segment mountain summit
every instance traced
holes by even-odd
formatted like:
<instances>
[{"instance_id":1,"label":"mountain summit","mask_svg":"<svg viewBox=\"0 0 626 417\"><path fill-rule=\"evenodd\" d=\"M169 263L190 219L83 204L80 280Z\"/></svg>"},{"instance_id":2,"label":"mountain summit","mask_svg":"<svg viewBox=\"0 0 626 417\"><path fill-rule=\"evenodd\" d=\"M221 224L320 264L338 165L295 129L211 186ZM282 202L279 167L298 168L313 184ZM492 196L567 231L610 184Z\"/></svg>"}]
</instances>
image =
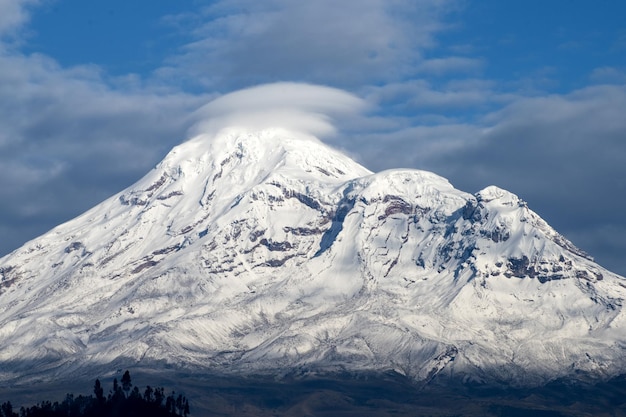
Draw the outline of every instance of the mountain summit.
<instances>
[{"instance_id":1,"label":"mountain summit","mask_svg":"<svg viewBox=\"0 0 626 417\"><path fill-rule=\"evenodd\" d=\"M625 371L626 326L622 303L626 295L626 280L602 268L553 229L516 196L493 185L473 195L455 189L446 179L429 172L406 169L373 173L314 138L277 129L249 132L230 128L213 137L201 135L173 149L162 162L137 183L80 216L31 241L0 260L0 376L3 381L47 380L112 367L166 365L179 369L237 375L274 375L372 371L394 371L420 382L455 378L465 382L534 386L562 377L608 378Z\"/></svg>"}]
</instances>

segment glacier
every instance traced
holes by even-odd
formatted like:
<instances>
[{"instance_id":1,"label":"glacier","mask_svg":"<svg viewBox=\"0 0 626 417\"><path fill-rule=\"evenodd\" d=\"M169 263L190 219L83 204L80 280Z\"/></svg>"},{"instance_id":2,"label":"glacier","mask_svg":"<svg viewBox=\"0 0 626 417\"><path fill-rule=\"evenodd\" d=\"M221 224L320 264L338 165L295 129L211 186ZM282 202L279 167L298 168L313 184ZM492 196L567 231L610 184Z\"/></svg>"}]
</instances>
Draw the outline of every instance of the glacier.
<instances>
[{"instance_id":1,"label":"glacier","mask_svg":"<svg viewBox=\"0 0 626 417\"><path fill-rule=\"evenodd\" d=\"M623 309L626 280L600 266L551 227L514 194L492 185L473 195L456 189L443 177L421 170L397 169L374 173L310 135L279 129L248 130L229 127L213 135L202 134L174 148L153 170L133 185L76 218L31 241L0 260L0 381L5 385L54 380L75 375L91 375L94 369L163 366L193 372L232 375L304 376L350 372L395 372L423 385L453 379L464 383L538 386L565 377L602 381L626 372L626 324Z\"/></svg>"}]
</instances>

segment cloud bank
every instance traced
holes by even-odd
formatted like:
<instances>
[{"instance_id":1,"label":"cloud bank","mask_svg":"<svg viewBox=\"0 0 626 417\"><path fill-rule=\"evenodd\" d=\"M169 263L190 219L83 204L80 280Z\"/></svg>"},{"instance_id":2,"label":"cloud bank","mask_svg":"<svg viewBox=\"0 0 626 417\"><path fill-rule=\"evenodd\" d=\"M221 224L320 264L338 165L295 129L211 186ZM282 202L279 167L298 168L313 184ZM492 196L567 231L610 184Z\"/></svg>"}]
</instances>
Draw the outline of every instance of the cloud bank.
<instances>
[{"instance_id":1,"label":"cloud bank","mask_svg":"<svg viewBox=\"0 0 626 417\"><path fill-rule=\"evenodd\" d=\"M0 39L8 35L15 35L15 31L21 28L30 17L30 15L27 9L40 3L40 0L0 0Z\"/></svg>"},{"instance_id":2,"label":"cloud bank","mask_svg":"<svg viewBox=\"0 0 626 417\"><path fill-rule=\"evenodd\" d=\"M387 81L400 78L415 71L415 65L423 60L423 50L435 45L434 35L447 27L440 19L457 0L341 0L294 1L290 0L218 0L199 11L169 17L170 24L185 32L192 28L193 41L188 43L181 52L172 57L160 72L163 77L190 77L203 85L232 90L247 85L288 80L298 80L321 84L330 84L341 87L355 87L365 83Z\"/></svg>"}]
</instances>

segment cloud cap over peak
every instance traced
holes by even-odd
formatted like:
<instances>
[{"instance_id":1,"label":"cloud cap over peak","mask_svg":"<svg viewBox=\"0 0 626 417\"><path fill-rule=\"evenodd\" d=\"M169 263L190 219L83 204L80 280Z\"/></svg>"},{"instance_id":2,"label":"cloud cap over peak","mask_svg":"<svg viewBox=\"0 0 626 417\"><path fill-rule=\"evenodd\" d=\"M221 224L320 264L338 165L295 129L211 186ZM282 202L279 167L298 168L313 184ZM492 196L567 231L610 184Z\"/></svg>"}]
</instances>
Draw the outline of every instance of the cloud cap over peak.
<instances>
[{"instance_id":1,"label":"cloud cap over peak","mask_svg":"<svg viewBox=\"0 0 626 417\"><path fill-rule=\"evenodd\" d=\"M334 121L338 117L348 117L356 115L365 110L367 106L365 100L345 91L336 88L302 83L281 82L251 87L224 95L210 102L194 113L193 118L195 122L189 133L193 136L203 133L214 134L226 128L242 128L250 131L277 128L318 136L327 136L336 133Z\"/></svg>"}]
</instances>

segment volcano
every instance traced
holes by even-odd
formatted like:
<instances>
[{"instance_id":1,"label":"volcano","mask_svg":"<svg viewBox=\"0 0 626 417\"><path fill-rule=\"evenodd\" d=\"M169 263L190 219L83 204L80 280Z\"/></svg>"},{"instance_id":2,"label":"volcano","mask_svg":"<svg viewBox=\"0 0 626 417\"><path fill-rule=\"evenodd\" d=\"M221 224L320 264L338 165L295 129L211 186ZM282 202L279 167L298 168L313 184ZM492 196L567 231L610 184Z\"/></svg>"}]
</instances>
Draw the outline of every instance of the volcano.
<instances>
[{"instance_id":1,"label":"volcano","mask_svg":"<svg viewBox=\"0 0 626 417\"><path fill-rule=\"evenodd\" d=\"M369 372L394 373L422 385L455 380L465 384L494 384L534 388L564 377L600 381L625 373L626 322L622 304L626 294L626 280L602 267L547 224L516 195L492 185L472 195L456 189L442 176L419 170L397 169L374 173L311 136L280 129L249 131L233 128L211 135L200 135L174 148L156 167L134 185L0 259L0 380L6 385L91 376L107 369L165 367L183 372L237 376L262 375L277 378Z\"/></svg>"}]
</instances>

